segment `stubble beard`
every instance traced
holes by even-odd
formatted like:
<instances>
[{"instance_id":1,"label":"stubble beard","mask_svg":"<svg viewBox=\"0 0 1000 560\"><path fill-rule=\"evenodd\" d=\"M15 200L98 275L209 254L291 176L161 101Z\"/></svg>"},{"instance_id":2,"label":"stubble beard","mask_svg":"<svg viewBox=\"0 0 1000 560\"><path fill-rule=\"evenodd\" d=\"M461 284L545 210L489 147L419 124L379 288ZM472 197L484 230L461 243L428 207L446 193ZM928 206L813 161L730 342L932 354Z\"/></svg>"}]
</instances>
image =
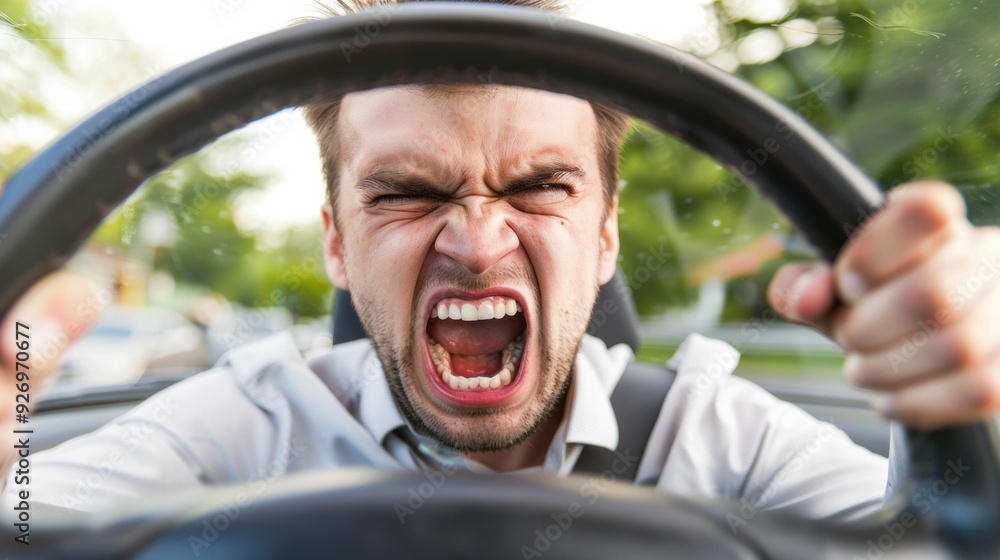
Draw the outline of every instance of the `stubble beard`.
<instances>
[{"instance_id":1,"label":"stubble beard","mask_svg":"<svg viewBox=\"0 0 1000 560\"><path fill-rule=\"evenodd\" d=\"M419 370L414 358L423 360L423 346L419 337L426 336L426 325L418 325L416 309L410 310L412 318L407 342L401 345L392 340L392 325L385 319L393 315L384 306L383 300L357 295L353 301L363 326L371 338L396 404L407 421L418 433L431 438L460 453L494 452L509 449L525 441L553 416L562 413L571 378L571 371L585 332L590 309L585 315L568 311L563 312L568 323L549 345L545 327L536 325L540 371L538 389L525 411L516 417L507 416L504 409L492 408L447 410L453 424L456 416L465 420L460 428L454 428L422 399L416 380ZM597 291L595 287L591 304L595 300Z\"/></svg>"}]
</instances>

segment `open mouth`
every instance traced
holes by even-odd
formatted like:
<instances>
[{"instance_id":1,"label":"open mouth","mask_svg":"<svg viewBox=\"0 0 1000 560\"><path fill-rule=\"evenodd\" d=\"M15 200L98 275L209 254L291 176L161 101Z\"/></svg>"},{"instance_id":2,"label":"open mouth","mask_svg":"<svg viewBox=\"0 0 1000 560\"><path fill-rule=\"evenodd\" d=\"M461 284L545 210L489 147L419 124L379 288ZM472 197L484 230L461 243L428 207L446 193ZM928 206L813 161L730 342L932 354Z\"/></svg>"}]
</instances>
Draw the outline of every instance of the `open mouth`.
<instances>
[{"instance_id":1,"label":"open mouth","mask_svg":"<svg viewBox=\"0 0 1000 560\"><path fill-rule=\"evenodd\" d=\"M479 298L446 297L434 302L427 325L427 345L430 358L443 389L466 394L476 393L503 392L517 381L525 345L527 325L521 304L514 297L493 295Z\"/></svg>"}]
</instances>

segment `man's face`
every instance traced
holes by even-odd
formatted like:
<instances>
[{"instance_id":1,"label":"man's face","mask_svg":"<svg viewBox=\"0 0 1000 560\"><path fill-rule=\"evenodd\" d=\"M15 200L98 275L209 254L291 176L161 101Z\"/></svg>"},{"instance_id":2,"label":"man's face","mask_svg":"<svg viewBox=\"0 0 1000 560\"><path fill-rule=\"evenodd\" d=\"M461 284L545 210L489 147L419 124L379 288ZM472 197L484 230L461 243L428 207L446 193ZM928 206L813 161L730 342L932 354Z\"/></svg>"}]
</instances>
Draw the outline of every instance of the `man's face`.
<instances>
[{"instance_id":1,"label":"man's face","mask_svg":"<svg viewBox=\"0 0 1000 560\"><path fill-rule=\"evenodd\" d=\"M598 163L596 119L589 103L569 96L519 88L470 86L434 93L418 88L392 88L347 95L337 123L341 153L336 228L328 208L324 210L328 272L338 288L349 289L363 324L371 335L398 405L419 430L458 450L468 452L503 450L524 440L560 407L576 352L586 328L599 286L613 275L618 249L616 199L606 214Z\"/></svg>"}]
</instances>

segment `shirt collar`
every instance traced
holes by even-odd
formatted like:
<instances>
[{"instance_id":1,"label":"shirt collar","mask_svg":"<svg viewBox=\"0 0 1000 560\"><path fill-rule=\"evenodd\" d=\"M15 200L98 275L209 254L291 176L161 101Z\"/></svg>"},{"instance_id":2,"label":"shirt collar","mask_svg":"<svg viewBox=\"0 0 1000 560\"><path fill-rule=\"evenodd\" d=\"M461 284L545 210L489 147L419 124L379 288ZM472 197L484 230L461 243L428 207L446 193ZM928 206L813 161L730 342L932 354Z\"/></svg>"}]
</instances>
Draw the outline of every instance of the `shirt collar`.
<instances>
[{"instance_id":1,"label":"shirt collar","mask_svg":"<svg viewBox=\"0 0 1000 560\"><path fill-rule=\"evenodd\" d=\"M565 440L567 444L582 444L598 446L611 450L616 449L619 437L618 424L609 396L620 378L626 364L632 356L631 350L625 345L617 345L609 350L601 340L588 335L584 338L574 364L574 372L567 401Z\"/></svg>"},{"instance_id":2,"label":"shirt collar","mask_svg":"<svg viewBox=\"0 0 1000 560\"><path fill-rule=\"evenodd\" d=\"M384 445L384 439L389 433L398 428L407 425L397 407L376 352L372 346L363 362L361 381L358 394L359 402L359 416L362 424L367 428L374 438L380 445Z\"/></svg>"}]
</instances>

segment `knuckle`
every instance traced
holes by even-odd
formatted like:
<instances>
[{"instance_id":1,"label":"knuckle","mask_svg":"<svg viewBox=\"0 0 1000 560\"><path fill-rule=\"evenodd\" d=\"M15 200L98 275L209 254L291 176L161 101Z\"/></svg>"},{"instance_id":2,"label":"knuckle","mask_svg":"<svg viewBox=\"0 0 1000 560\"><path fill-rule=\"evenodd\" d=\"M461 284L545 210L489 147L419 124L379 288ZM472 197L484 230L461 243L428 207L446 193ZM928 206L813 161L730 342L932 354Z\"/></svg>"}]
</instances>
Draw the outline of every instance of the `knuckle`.
<instances>
[{"instance_id":1,"label":"knuckle","mask_svg":"<svg viewBox=\"0 0 1000 560\"><path fill-rule=\"evenodd\" d=\"M990 350L978 331L967 326L961 326L953 329L948 342L948 353L955 368L968 370L977 368L991 354Z\"/></svg>"},{"instance_id":2,"label":"knuckle","mask_svg":"<svg viewBox=\"0 0 1000 560\"><path fill-rule=\"evenodd\" d=\"M787 291L780 288L773 284L767 289L767 300L772 309L782 314L787 313L788 307L788 301L786 295Z\"/></svg>"},{"instance_id":3,"label":"knuckle","mask_svg":"<svg viewBox=\"0 0 1000 560\"><path fill-rule=\"evenodd\" d=\"M863 270L868 267L864 266L871 260L871 255L873 251L873 246L869 236L865 234L872 230L870 226L866 226L860 230L858 234L848 242L837 261L836 266L838 270L846 269L853 270ZM872 221L878 220L881 216L875 216Z\"/></svg>"},{"instance_id":4,"label":"knuckle","mask_svg":"<svg viewBox=\"0 0 1000 560\"><path fill-rule=\"evenodd\" d=\"M926 197L905 197L898 206L899 217L906 222L926 231L935 231L945 227L951 222L951 216L939 206L935 204Z\"/></svg>"},{"instance_id":5,"label":"knuckle","mask_svg":"<svg viewBox=\"0 0 1000 560\"><path fill-rule=\"evenodd\" d=\"M856 340L851 327L851 319L854 310L841 307L837 307L831 315L829 324L831 334L836 341L842 346L845 351L852 351L856 346Z\"/></svg>"},{"instance_id":6,"label":"knuckle","mask_svg":"<svg viewBox=\"0 0 1000 560\"><path fill-rule=\"evenodd\" d=\"M920 211L929 217L942 217L947 218L965 214L965 202L960 192L951 185L940 181L929 180L911 183L901 186L893 191L890 200L894 202L899 209L905 212L915 208L919 208L915 217L921 217Z\"/></svg>"},{"instance_id":7,"label":"knuckle","mask_svg":"<svg viewBox=\"0 0 1000 560\"><path fill-rule=\"evenodd\" d=\"M892 366L887 366L883 368L877 366L863 366L853 373L851 379L851 383L855 386L862 389L877 390L883 389L892 386L891 380L887 380L884 374L885 371L893 372Z\"/></svg>"},{"instance_id":8,"label":"knuckle","mask_svg":"<svg viewBox=\"0 0 1000 560\"><path fill-rule=\"evenodd\" d=\"M863 347L858 343L858 338L854 336L848 331L840 330L841 331L836 331L835 336L836 341L840 344L843 349L848 352L857 351Z\"/></svg>"},{"instance_id":9,"label":"knuckle","mask_svg":"<svg viewBox=\"0 0 1000 560\"><path fill-rule=\"evenodd\" d=\"M949 296L951 287L945 275L935 270L918 275L912 282L905 295L908 301L914 302L919 314L926 316L934 316L938 311L949 310Z\"/></svg>"},{"instance_id":10,"label":"knuckle","mask_svg":"<svg viewBox=\"0 0 1000 560\"><path fill-rule=\"evenodd\" d=\"M775 309L780 310L786 308L787 295L797 271L790 265L784 265L776 272L769 285L766 293L768 301Z\"/></svg>"},{"instance_id":11,"label":"knuckle","mask_svg":"<svg viewBox=\"0 0 1000 560\"><path fill-rule=\"evenodd\" d=\"M989 414L1000 408L1000 382L995 374L983 374L973 376L971 387L971 393L969 399L969 405L970 411L978 415L982 415Z\"/></svg>"}]
</instances>

